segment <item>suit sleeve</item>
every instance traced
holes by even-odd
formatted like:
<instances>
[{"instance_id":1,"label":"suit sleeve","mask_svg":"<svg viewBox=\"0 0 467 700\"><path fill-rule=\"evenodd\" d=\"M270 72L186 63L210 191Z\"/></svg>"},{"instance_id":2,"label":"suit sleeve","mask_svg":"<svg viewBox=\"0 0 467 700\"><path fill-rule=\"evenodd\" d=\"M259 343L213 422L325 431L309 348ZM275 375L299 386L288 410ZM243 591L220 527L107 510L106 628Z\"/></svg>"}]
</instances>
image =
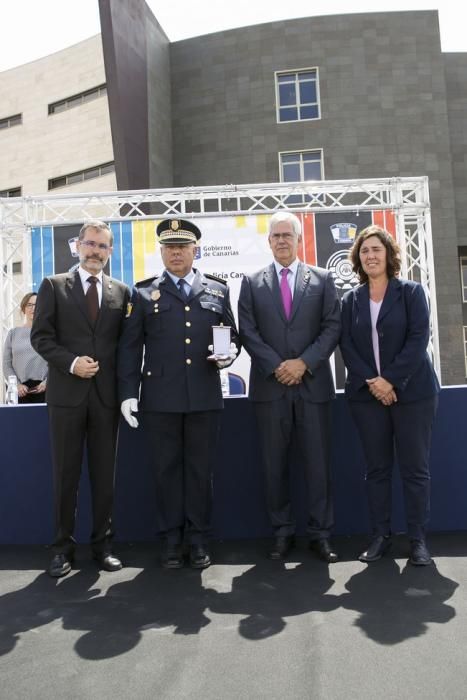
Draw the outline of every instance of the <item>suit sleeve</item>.
<instances>
[{"instance_id":1,"label":"suit sleeve","mask_svg":"<svg viewBox=\"0 0 467 700\"><path fill-rule=\"evenodd\" d=\"M13 329L9 329L5 342L3 350L3 375L6 384L9 376L14 375L16 376L16 373L13 367L13 353L12 349ZM19 384L19 378L18 381Z\"/></svg>"},{"instance_id":2,"label":"suit sleeve","mask_svg":"<svg viewBox=\"0 0 467 700\"><path fill-rule=\"evenodd\" d=\"M399 389L404 389L411 377L425 359L427 346L429 341L429 311L424 290L421 285L417 284L413 286L406 286L403 291L405 302L407 318L407 334L405 342L402 348L389 365L381 372L381 376Z\"/></svg>"},{"instance_id":3,"label":"suit sleeve","mask_svg":"<svg viewBox=\"0 0 467 700\"><path fill-rule=\"evenodd\" d=\"M134 287L131 298L131 314L124 319L123 328L118 347L117 364L118 389L120 402L130 398L139 398L144 342L144 320L143 307L138 289Z\"/></svg>"},{"instance_id":4,"label":"suit sleeve","mask_svg":"<svg viewBox=\"0 0 467 700\"><path fill-rule=\"evenodd\" d=\"M32 346L41 357L47 362L55 367L63 373L68 374L73 361L76 357L76 353L72 352L57 342L56 327L56 296L54 286L49 278L45 278L41 284L38 293L33 323L31 331L31 342Z\"/></svg>"},{"instance_id":5,"label":"suit sleeve","mask_svg":"<svg viewBox=\"0 0 467 700\"><path fill-rule=\"evenodd\" d=\"M323 363L327 362L336 347L339 340L341 329L341 316L340 303L331 273L328 273L324 281L324 287L322 303L321 324L320 332L313 342L302 352L300 356L306 364L309 371L312 373L318 369Z\"/></svg>"},{"instance_id":6,"label":"suit sleeve","mask_svg":"<svg viewBox=\"0 0 467 700\"><path fill-rule=\"evenodd\" d=\"M245 276L242 281L238 305L239 324L240 338L243 345L263 375L267 377L273 374L275 370L281 363L283 358L270 346L264 342L257 325L249 278Z\"/></svg>"},{"instance_id":7,"label":"suit sleeve","mask_svg":"<svg viewBox=\"0 0 467 700\"><path fill-rule=\"evenodd\" d=\"M366 380L377 376L377 371L363 359L352 338L352 316L353 302L354 298L352 292L350 292L344 296L342 303L342 329L340 343L340 347L345 366L349 372L353 377L357 377L360 381L360 388L366 385Z\"/></svg>"}]
</instances>

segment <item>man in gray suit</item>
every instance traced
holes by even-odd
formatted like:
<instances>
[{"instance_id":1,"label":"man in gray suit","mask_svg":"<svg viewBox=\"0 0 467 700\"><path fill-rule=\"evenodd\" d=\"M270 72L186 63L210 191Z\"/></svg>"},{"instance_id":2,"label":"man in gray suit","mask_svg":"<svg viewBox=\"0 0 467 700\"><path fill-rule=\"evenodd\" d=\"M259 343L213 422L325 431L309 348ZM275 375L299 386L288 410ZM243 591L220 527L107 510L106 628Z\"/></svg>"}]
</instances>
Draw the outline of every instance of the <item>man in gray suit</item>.
<instances>
[{"instance_id":1,"label":"man in gray suit","mask_svg":"<svg viewBox=\"0 0 467 700\"><path fill-rule=\"evenodd\" d=\"M239 324L241 341L251 357L249 397L255 404L265 479L267 505L275 535L274 544L268 556L272 559L283 559L294 543L295 524L290 507L288 453L292 438L295 433L306 478L309 516L307 530L311 547L324 561L333 562L338 558L328 541L334 520L330 489L330 400L335 397L329 358L338 343L340 332L340 305L331 273L323 269L305 265L298 260L297 253L301 238L301 222L295 215L287 212L278 212L269 221L269 242L275 261L264 269L243 278L239 301Z\"/></svg>"}]
</instances>

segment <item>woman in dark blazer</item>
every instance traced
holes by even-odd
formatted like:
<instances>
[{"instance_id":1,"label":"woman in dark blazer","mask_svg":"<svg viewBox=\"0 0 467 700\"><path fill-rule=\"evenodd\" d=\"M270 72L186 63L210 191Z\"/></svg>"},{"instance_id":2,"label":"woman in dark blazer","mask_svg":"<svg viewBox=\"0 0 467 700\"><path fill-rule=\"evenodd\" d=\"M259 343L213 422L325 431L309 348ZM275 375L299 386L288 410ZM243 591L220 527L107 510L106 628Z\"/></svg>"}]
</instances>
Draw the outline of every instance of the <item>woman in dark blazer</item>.
<instances>
[{"instance_id":1,"label":"woman in dark blazer","mask_svg":"<svg viewBox=\"0 0 467 700\"><path fill-rule=\"evenodd\" d=\"M431 558L425 542L425 528L429 518L430 500L429 460L432 426L436 410L439 384L427 352L429 337L429 312L424 289L414 282L397 278L400 268L400 251L393 238L379 226L369 226L359 234L350 252L350 259L361 284L343 297L341 349L347 369L346 394L362 443L367 464L366 483L373 537L368 549L359 556L360 561L370 562L381 558L391 544L390 533L393 459L396 451L403 486L408 534L411 546L410 563L417 565L431 564Z\"/></svg>"}]
</instances>

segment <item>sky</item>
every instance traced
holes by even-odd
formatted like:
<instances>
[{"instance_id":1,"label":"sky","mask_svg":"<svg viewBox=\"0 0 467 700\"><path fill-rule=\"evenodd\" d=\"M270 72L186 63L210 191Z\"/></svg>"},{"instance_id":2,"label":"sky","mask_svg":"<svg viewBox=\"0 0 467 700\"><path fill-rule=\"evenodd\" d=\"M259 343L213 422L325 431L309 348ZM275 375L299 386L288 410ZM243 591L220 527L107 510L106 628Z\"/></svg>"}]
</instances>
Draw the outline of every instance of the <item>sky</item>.
<instances>
[{"instance_id":1,"label":"sky","mask_svg":"<svg viewBox=\"0 0 467 700\"><path fill-rule=\"evenodd\" d=\"M294 0L288 3L283 0L236 0L229 2L210 0L173 0L169 3L158 0L148 0L149 5L170 40L174 41L217 31L254 24L300 17L361 12L374 12L416 10L438 10L439 14L442 50L446 52L467 52L467 3L462 0L448 0L438 3L427 0L403 0L361 2L357 0ZM0 7L0 72L61 50L100 32L98 0L5 0Z\"/></svg>"}]
</instances>

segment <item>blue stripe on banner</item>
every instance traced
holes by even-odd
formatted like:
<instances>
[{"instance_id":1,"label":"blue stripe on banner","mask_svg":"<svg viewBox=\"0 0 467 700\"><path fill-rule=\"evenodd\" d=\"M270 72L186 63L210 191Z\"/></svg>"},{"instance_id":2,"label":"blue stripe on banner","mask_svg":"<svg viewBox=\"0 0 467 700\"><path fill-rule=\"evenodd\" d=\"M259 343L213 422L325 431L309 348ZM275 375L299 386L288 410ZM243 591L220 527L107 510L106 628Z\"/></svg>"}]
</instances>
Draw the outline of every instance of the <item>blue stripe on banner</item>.
<instances>
[{"instance_id":1,"label":"blue stripe on banner","mask_svg":"<svg viewBox=\"0 0 467 700\"><path fill-rule=\"evenodd\" d=\"M42 227L42 259L43 277L53 275L55 271L54 266L54 250L53 227Z\"/></svg>"},{"instance_id":2,"label":"blue stripe on banner","mask_svg":"<svg viewBox=\"0 0 467 700\"><path fill-rule=\"evenodd\" d=\"M43 277L42 268L42 246L41 227L33 227L31 230L31 248L32 270L32 290L37 292Z\"/></svg>"},{"instance_id":3,"label":"blue stripe on banner","mask_svg":"<svg viewBox=\"0 0 467 700\"><path fill-rule=\"evenodd\" d=\"M54 273L53 240L53 231L52 227L33 227L31 231L31 246L32 268L32 281L33 279L32 290L37 291L44 277Z\"/></svg>"},{"instance_id":4,"label":"blue stripe on banner","mask_svg":"<svg viewBox=\"0 0 467 700\"><path fill-rule=\"evenodd\" d=\"M121 281L123 280L122 257L122 247L121 224L118 222L113 222L109 224L114 237L113 244L113 249L110 261L110 274L112 277Z\"/></svg>"},{"instance_id":5,"label":"blue stripe on banner","mask_svg":"<svg viewBox=\"0 0 467 700\"><path fill-rule=\"evenodd\" d=\"M121 225L122 227L122 261L123 281L131 288L133 285L133 256L132 233L132 223L129 221L123 221Z\"/></svg>"}]
</instances>

